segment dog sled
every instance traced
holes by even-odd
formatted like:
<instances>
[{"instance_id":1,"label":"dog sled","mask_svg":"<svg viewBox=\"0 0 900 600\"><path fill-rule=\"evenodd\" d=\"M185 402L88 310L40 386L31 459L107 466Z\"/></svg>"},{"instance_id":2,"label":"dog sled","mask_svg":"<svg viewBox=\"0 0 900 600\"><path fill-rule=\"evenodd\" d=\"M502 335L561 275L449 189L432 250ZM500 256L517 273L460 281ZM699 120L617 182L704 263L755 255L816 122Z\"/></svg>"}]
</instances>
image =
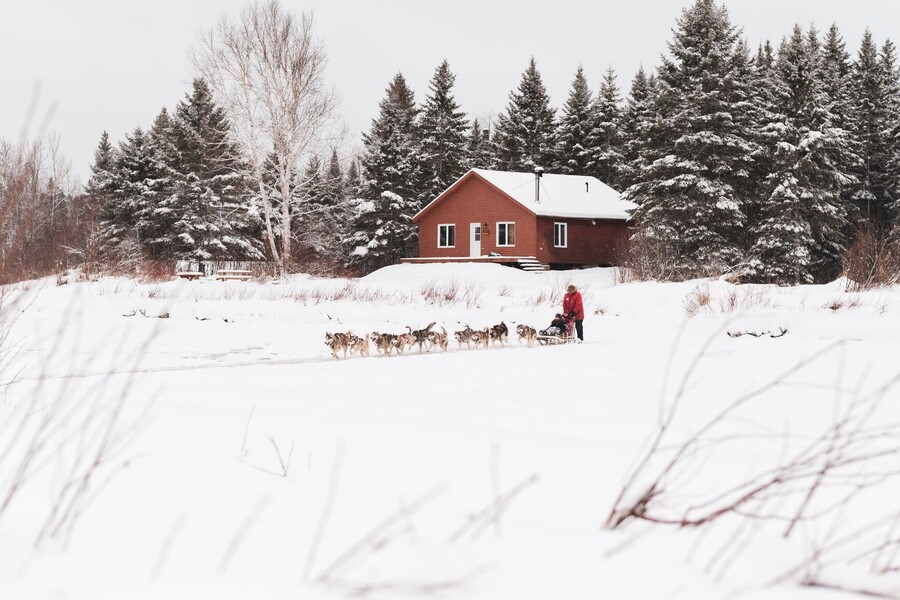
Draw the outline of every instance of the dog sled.
<instances>
[{"instance_id":1,"label":"dog sled","mask_svg":"<svg viewBox=\"0 0 900 600\"><path fill-rule=\"evenodd\" d=\"M555 345L560 344L575 343L577 339L574 328L574 321L570 320L564 320L561 315L557 315L549 328L539 331L536 338L539 344L544 345Z\"/></svg>"},{"instance_id":2,"label":"dog sled","mask_svg":"<svg viewBox=\"0 0 900 600\"><path fill-rule=\"evenodd\" d=\"M556 335L546 335L538 334L537 339L538 343L542 345L551 345L573 343L577 342L577 336L571 331L565 333Z\"/></svg>"}]
</instances>

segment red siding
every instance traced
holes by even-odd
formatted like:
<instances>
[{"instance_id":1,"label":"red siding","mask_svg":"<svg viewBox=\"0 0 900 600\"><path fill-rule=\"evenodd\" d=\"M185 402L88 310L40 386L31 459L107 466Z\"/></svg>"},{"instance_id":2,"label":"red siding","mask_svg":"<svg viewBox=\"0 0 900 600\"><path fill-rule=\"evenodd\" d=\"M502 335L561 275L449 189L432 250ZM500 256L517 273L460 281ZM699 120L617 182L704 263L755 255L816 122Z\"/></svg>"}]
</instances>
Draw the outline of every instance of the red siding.
<instances>
[{"instance_id":1,"label":"red siding","mask_svg":"<svg viewBox=\"0 0 900 600\"><path fill-rule=\"evenodd\" d=\"M474 173L470 173L459 181L419 216L419 258L464 258L470 256L470 223L488 223L488 234L482 235L481 256L493 252L505 256L534 256L541 262L553 265L620 265L628 239L628 227L623 221L538 217ZM496 247L498 222L516 222L516 245L512 247ZM456 228L455 248L438 248L438 224L454 224ZM568 243L566 248L554 248L554 225L557 221L568 224Z\"/></svg>"},{"instance_id":2,"label":"red siding","mask_svg":"<svg viewBox=\"0 0 900 600\"><path fill-rule=\"evenodd\" d=\"M488 233L481 236L481 255L495 252L503 256L536 256L536 216L473 173L459 182L419 218L419 258L470 257L470 223L488 223ZM497 247L496 223L498 222L516 222L516 244L512 247ZM456 224L455 248L438 248L438 224Z\"/></svg>"},{"instance_id":3,"label":"red siding","mask_svg":"<svg viewBox=\"0 0 900 600\"><path fill-rule=\"evenodd\" d=\"M612 221L542 217L538 217L538 250L535 256L541 262L548 264L589 265L617 265L621 263L628 237L627 225L620 221ZM566 248L554 248L554 224L560 222L568 223L568 239Z\"/></svg>"}]
</instances>

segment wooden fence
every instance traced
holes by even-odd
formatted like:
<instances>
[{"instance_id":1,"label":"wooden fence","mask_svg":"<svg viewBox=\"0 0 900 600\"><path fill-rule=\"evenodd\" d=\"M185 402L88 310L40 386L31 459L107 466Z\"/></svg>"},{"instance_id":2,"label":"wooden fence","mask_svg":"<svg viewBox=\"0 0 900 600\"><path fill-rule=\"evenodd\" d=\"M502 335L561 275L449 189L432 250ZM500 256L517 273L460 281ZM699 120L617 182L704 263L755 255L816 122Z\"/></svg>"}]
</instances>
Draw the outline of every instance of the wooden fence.
<instances>
[{"instance_id":1,"label":"wooden fence","mask_svg":"<svg viewBox=\"0 0 900 600\"><path fill-rule=\"evenodd\" d=\"M247 270L252 272L254 276L273 277L277 275L277 271L275 263L267 261L206 261L181 260L176 261L175 272L201 272L207 277L216 275L219 270Z\"/></svg>"}]
</instances>

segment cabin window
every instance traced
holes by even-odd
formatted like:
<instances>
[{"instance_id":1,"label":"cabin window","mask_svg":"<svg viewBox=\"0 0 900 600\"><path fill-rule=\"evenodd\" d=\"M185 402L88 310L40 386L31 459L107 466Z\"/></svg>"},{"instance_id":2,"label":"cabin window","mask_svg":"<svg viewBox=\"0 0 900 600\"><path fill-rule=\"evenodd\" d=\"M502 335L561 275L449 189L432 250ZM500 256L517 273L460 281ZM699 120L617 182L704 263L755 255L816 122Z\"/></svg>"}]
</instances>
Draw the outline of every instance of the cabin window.
<instances>
[{"instance_id":1,"label":"cabin window","mask_svg":"<svg viewBox=\"0 0 900 600\"><path fill-rule=\"evenodd\" d=\"M440 224L438 227L438 248L451 248L455 247L455 224Z\"/></svg>"},{"instance_id":2,"label":"cabin window","mask_svg":"<svg viewBox=\"0 0 900 600\"><path fill-rule=\"evenodd\" d=\"M515 246L515 222L497 222L497 247L508 247Z\"/></svg>"},{"instance_id":3,"label":"cabin window","mask_svg":"<svg viewBox=\"0 0 900 600\"><path fill-rule=\"evenodd\" d=\"M554 225L554 247L561 248L567 248L567 223L561 222L556 222Z\"/></svg>"}]
</instances>

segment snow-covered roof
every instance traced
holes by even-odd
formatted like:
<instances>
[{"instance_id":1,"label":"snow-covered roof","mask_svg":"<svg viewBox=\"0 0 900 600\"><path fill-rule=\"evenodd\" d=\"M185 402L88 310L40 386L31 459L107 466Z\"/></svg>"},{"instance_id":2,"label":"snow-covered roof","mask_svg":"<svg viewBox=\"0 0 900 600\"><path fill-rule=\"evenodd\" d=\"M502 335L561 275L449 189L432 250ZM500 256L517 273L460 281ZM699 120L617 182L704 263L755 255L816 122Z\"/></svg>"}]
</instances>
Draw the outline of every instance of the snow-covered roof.
<instances>
[{"instance_id":1,"label":"snow-covered roof","mask_svg":"<svg viewBox=\"0 0 900 600\"><path fill-rule=\"evenodd\" d=\"M625 220L630 218L628 211L637 208L635 204L622 200L618 192L594 177L573 175L543 174L541 178L540 199L537 203L535 197L534 173L526 172L511 172L474 169L472 171L511 197L531 211L540 216L599 219L612 219Z\"/></svg>"}]
</instances>

